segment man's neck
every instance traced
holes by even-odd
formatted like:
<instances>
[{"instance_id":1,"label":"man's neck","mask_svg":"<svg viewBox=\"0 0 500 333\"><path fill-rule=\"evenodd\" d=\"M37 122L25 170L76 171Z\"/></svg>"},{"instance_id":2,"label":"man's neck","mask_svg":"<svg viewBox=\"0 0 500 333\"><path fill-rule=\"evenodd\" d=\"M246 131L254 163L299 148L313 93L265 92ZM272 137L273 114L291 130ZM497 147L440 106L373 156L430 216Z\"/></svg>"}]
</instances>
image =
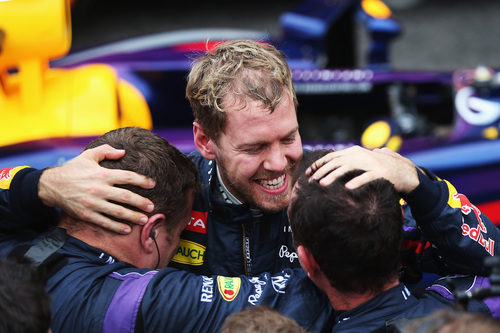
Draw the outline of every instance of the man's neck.
<instances>
[{"instance_id":1,"label":"man's neck","mask_svg":"<svg viewBox=\"0 0 500 333\"><path fill-rule=\"evenodd\" d=\"M333 287L328 290L325 290L331 303L333 308L338 311L344 311L351 310L372 299L382 293L394 287L399 284L399 280L396 278L387 283L379 292L353 293L346 293L340 292Z\"/></svg>"},{"instance_id":2,"label":"man's neck","mask_svg":"<svg viewBox=\"0 0 500 333\"><path fill-rule=\"evenodd\" d=\"M125 261L134 265L135 259L127 256L128 251L123 251L124 248L130 247L130 235L111 234L111 232L106 231L97 226L81 221L77 221L67 216L60 219L59 226L66 229L68 234L69 235L87 244L103 251L120 261ZM130 253L134 253L132 250Z\"/></svg>"},{"instance_id":3,"label":"man's neck","mask_svg":"<svg viewBox=\"0 0 500 333\"><path fill-rule=\"evenodd\" d=\"M225 202L233 204L238 204L236 205L242 204L228 189L225 185L220 174L218 166L216 166L216 169L218 181L218 190L220 190L222 197Z\"/></svg>"},{"instance_id":4,"label":"man's neck","mask_svg":"<svg viewBox=\"0 0 500 333\"><path fill-rule=\"evenodd\" d=\"M218 184L217 183L217 188L216 190L220 191L220 193L224 202L232 204L240 205L243 203L233 195L225 185L220 174L219 169L216 165L216 167ZM263 214L263 213L260 209L254 208L250 208L251 213L254 218L260 218Z\"/></svg>"}]
</instances>

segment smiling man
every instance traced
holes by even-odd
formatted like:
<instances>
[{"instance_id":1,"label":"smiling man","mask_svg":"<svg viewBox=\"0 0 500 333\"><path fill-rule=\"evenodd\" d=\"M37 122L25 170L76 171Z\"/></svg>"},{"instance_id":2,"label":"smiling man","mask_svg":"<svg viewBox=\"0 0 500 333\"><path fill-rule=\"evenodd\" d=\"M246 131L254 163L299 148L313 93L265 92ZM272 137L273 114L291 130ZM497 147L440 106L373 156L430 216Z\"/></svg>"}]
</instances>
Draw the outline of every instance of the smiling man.
<instances>
[{"instance_id":1,"label":"smiling man","mask_svg":"<svg viewBox=\"0 0 500 333\"><path fill-rule=\"evenodd\" d=\"M290 178L294 171L296 163L302 155L302 151L294 106L286 98L272 114L257 105L258 102L250 102L241 111L229 109L226 133L222 134L217 141L208 146L203 144L202 128L196 123L195 137L202 156L208 159L213 159L217 161L217 170L221 182L239 201L248 203L251 207L270 212L276 212L287 206L290 189Z\"/></svg>"},{"instance_id":2,"label":"smiling man","mask_svg":"<svg viewBox=\"0 0 500 333\"><path fill-rule=\"evenodd\" d=\"M204 126L198 123L194 124L195 142L202 156L207 159L217 161L217 170L221 183L241 202L247 202L249 206L269 212L278 212L287 206L290 192L290 180L302 155L302 150L295 108L289 97L285 95L273 112L263 107L261 102L252 100L228 102L227 112L226 130L215 140L210 139L204 130ZM227 96L224 101L231 99Z\"/></svg>"},{"instance_id":3,"label":"smiling man","mask_svg":"<svg viewBox=\"0 0 500 333\"><path fill-rule=\"evenodd\" d=\"M186 91L195 119L193 126L194 141L198 151L192 154L197 165L204 188L203 195L198 197L193 208L193 217L207 229L188 227L181 238L191 243L181 241L181 248L193 246L193 242L206 248L202 264L197 258L192 260L179 251L173 260L173 265L181 268L203 273L216 272L220 274L258 274L264 271L277 272L286 267L298 267L296 256L290 255L293 250L285 209L289 203L291 190L291 179L302 156L302 146L296 113L297 99L293 88L291 72L282 54L273 46L249 40L227 41L196 60L189 75Z\"/></svg>"}]
</instances>

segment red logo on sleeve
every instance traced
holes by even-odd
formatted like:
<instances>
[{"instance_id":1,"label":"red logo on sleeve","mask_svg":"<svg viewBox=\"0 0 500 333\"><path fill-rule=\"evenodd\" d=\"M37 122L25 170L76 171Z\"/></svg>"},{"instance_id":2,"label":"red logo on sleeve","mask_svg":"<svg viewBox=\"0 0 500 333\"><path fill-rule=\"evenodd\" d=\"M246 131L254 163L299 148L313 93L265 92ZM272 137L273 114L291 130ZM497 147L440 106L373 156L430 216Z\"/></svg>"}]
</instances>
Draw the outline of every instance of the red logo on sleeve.
<instances>
[{"instance_id":1,"label":"red logo on sleeve","mask_svg":"<svg viewBox=\"0 0 500 333\"><path fill-rule=\"evenodd\" d=\"M461 209L463 214L468 215L473 212L475 216L478 223L476 228L471 227L462 220L462 235L467 236L473 240L477 242L492 256L494 256L494 245L495 241L490 238L487 238L487 229L481 217L481 211L474 205L470 203L469 199L465 196L461 194L456 193L452 196L456 199L460 200L462 206Z\"/></svg>"},{"instance_id":2,"label":"red logo on sleeve","mask_svg":"<svg viewBox=\"0 0 500 333\"><path fill-rule=\"evenodd\" d=\"M0 169L0 189L9 189L12 181L17 172L25 168L27 168L27 166L19 166L17 167L12 167L8 168Z\"/></svg>"},{"instance_id":3,"label":"red logo on sleeve","mask_svg":"<svg viewBox=\"0 0 500 333\"><path fill-rule=\"evenodd\" d=\"M202 212L194 211L193 209L192 213L191 220L185 229L191 231L199 233L207 233L206 227L207 217L208 212Z\"/></svg>"},{"instance_id":4,"label":"red logo on sleeve","mask_svg":"<svg viewBox=\"0 0 500 333\"><path fill-rule=\"evenodd\" d=\"M11 178L11 170L12 170L16 167L12 167L10 168L0 169L0 180L7 180Z\"/></svg>"}]
</instances>

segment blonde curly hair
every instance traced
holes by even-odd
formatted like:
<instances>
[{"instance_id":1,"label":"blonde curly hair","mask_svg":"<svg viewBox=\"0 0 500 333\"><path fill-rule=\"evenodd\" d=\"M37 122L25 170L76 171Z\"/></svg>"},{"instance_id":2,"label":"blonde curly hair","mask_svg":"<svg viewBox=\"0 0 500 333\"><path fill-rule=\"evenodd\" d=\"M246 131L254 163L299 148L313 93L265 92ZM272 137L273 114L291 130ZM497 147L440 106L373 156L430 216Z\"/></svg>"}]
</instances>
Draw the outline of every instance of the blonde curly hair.
<instances>
[{"instance_id":1,"label":"blonde curly hair","mask_svg":"<svg viewBox=\"0 0 500 333\"><path fill-rule=\"evenodd\" d=\"M224 104L223 99L228 93L243 103L246 97L262 102L262 106L272 112L286 93L297 107L297 99L293 86L291 72L282 53L270 44L251 40L233 40L221 43L212 51L208 51L202 56L195 60L189 75L186 90L186 95L190 103L194 115L195 121L199 123L210 138L216 141L224 130L226 121L226 111L228 106Z\"/></svg>"}]
</instances>

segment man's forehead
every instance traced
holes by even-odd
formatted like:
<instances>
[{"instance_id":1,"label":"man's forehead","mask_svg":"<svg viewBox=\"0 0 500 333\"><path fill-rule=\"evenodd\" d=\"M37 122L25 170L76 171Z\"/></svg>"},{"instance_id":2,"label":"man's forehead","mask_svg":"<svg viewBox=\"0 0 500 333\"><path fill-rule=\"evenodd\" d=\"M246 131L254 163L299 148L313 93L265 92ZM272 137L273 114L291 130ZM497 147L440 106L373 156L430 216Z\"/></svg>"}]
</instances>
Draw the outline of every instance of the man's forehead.
<instances>
[{"instance_id":1,"label":"man's forehead","mask_svg":"<svg viewBox=\"0 0 500 333\"><path fill-rule=\"evenodd\" d=\"M263 105L262 101L255 100L248 97L237 96L227 100L232 104L225 105L226 113L226 122L222 134L231 138L232 145L253 144L262 141L263 143L288 136L294 134L298 129L298 123L294 104L290 102L290 98L283 98L273 111Z\"/></svg>"},{"instance_id":2,"label":"man's forehead","mask_svg":"<svg viewBox=\"0 0 500 333\"><path fill-rule=\"evenodd\" d=\"M223 100L224 107L228 121L237 119L241 117L250 118L261 118L265 120L270 116L269 118L278 117L280 118L288 116L288 113L282 112L275 112L278 110L287 110L293 111L293 115L290 116L296 117L295 106L291 101L287 94L283 94L281 100L272 111L264 102L260 100L254 99L248 96L231 94L226 94Z\"/></svg>"},{"instance_id":3,"label":"man's forehead","mask_svg":"<svg viewBox=\"0 0 500 333\"><path fill-rule=\"evenodd\" d=\"M224 109L228 116L236 112L243 111L250 111L257 110L270 112L270 110L264 106L263 101L259 101L252 98L246 95L233 92L225 94L222 100Z\"/></svg>"}]
</instances>

